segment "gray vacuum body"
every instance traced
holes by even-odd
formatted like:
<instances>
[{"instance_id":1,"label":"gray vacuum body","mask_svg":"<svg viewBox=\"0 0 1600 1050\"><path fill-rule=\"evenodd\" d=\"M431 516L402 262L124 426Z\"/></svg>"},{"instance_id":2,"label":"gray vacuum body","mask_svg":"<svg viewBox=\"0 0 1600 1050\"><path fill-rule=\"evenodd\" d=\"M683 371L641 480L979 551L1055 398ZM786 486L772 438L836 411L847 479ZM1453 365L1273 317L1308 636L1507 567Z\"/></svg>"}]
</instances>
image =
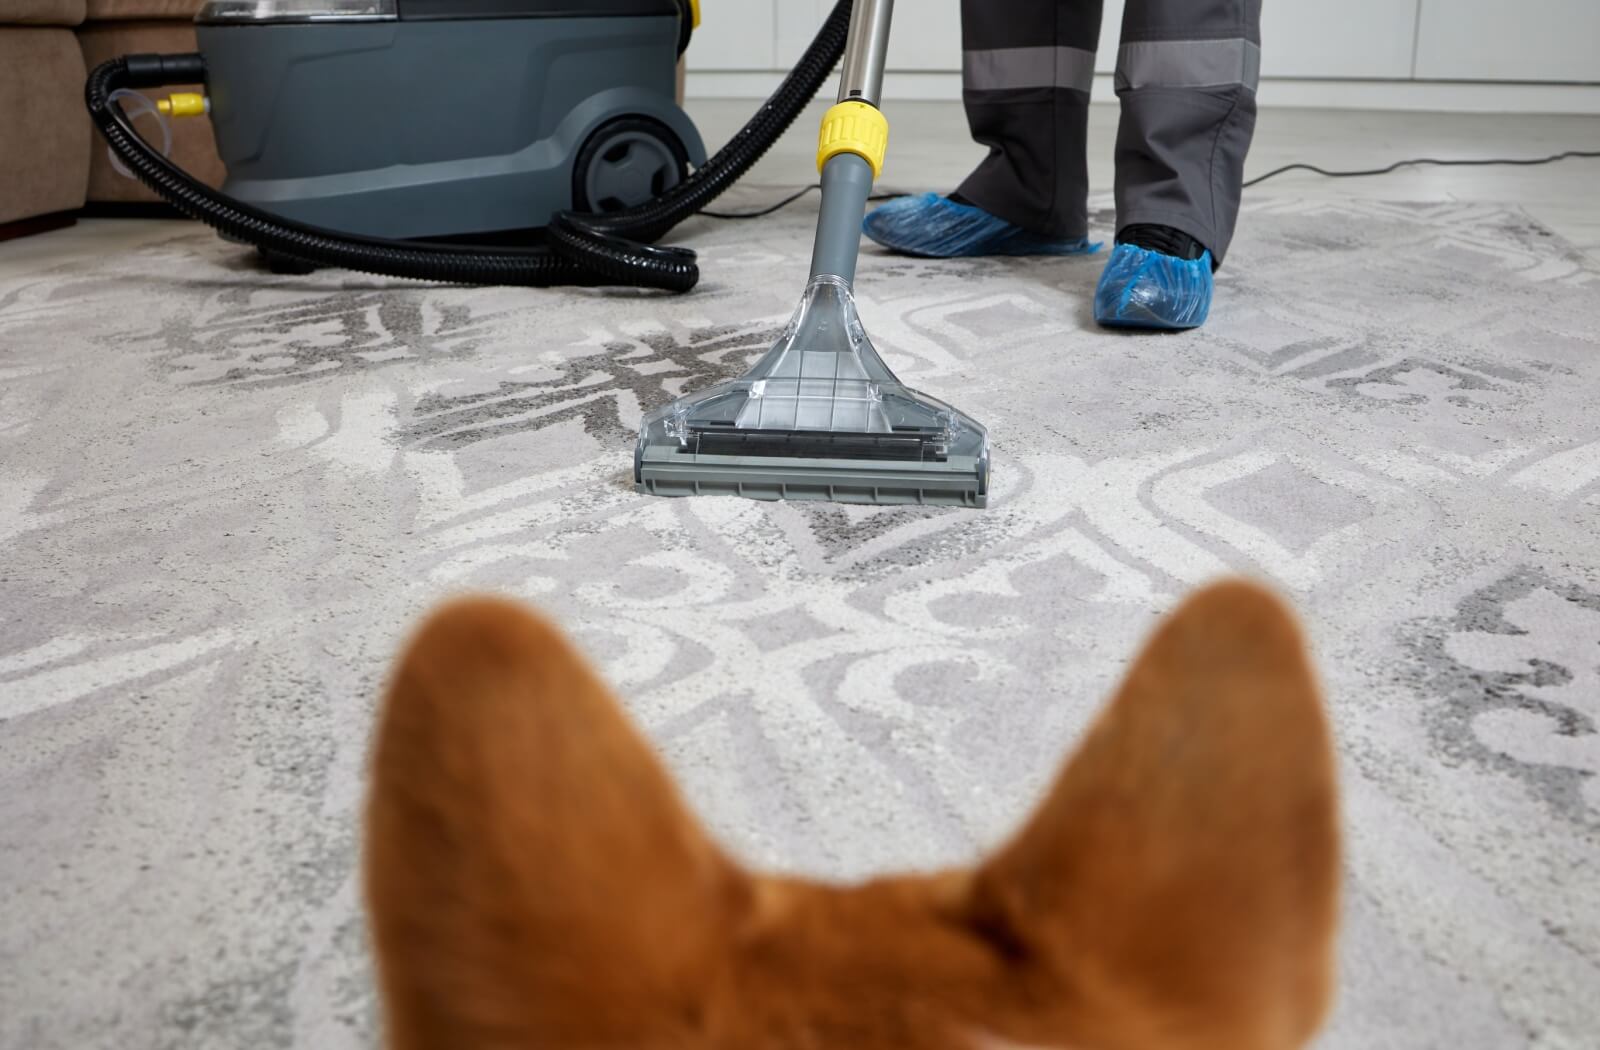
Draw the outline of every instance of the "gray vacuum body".
<instances>
[{"instance_id":1,"label":"gray vacuum body","mask_svg":"<svg viewBox=\"0 0 1600 1050\"><path fill-rule=\"evenodd\" d=\"M693 124L675 102L676 67L687 9L677 0L214 0L197 18L198 47L206 59L212 123L228 176L224 193L293 220L345 232L391 238L443 237L516 231L542 226L558 210L611 211L657 197L706 160L704 145Z\"/></svg>"}]
</instances>

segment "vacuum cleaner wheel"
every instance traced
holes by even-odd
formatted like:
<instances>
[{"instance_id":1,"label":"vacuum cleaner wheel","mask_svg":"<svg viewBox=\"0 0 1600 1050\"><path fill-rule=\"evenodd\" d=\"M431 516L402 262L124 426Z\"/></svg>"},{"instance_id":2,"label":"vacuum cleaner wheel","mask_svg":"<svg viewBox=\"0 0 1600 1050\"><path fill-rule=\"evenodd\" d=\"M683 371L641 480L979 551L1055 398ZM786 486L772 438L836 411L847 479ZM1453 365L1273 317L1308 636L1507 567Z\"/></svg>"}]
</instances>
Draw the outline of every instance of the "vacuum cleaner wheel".
<instances>
[{"instance_id":1,"label":"vacuum cleaner wheel","mask_svg":"<svg viewBox=\"0 0 1600 1050\"><path fill-rule=\"evenodd\" d=\"M647 117L623 117L608 122L590 135L575 160L572 191L574 210L589 213L606 213L624 210L659 197L688 177L688 151L676 134L664 124Z\"/></svg>"},{"instance_id":2,"label":"vacuum cleaner wheel","mask_svg":"<svg viewBox=\"0 0 1600 1050\"><path fill-rule=\"evenodd\" d=\"M260 262L269 272L280 275L303 276L314 272L319 268L314 264L282 253L259 247L257 253Z\"/></svg>"}]
</instances>

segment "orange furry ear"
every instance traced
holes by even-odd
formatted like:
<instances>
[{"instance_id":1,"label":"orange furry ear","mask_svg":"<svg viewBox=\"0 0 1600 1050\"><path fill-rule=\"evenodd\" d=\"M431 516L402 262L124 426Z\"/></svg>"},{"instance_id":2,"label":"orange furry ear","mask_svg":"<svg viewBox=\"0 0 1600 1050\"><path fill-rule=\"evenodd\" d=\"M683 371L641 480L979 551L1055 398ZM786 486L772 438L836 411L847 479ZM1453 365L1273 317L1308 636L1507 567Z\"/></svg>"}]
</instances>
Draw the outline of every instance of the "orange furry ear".
<instances>
[{"instance_id":1,"label":"orange furry ear","mask_svg":"<svg viewBox=\"0 0 1600 1050\"><path fill-rule=\"evenodd\" d=\"M511 603L475 599L447 607L427 624L402 659L384 704L376 742L367 815L366 887L391 1046L397 1049L565 1045L564 1040L625 1045L641 1031L660 1035L692 1024L711 972L724 959L735 915L749 894L746 878L715 848L688 814L671 780L600 682L554 629Z\"/></svg>"},{"instance_id":2,"label":"orange furry ear","mask_svg":"<svg viewBox=\"0 0 1600 1050\"><path fill-rule=\"evenodd\" d=\"M1252 584L1226 582L1193 597L1160 628L1026 830L977 873L971 902L977 923L1011 941L1012 950L1041 964L1055 985L1071 989L1085 1045L1263 1049L1301 1046L1318 1027L1328 1002L1340 875L1334 763L1328 728L1297 626L1279 601Z\"/></svg>"}]
</instances>

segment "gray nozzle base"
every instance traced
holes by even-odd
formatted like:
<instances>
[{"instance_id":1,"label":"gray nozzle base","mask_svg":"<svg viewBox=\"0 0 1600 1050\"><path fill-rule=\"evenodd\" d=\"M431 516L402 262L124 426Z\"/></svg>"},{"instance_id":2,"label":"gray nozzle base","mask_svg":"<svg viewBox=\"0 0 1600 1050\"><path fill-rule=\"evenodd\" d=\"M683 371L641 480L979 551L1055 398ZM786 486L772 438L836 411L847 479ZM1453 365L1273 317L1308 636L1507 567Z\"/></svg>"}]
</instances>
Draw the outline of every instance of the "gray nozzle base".
<instances>
[{"instance_id":1,"label":"gray nozzle base","mask_svg":"<svg viewBox=\"0 0 1600 1050\"><path fill-rule=\"evenodd\" d=\"M872 505L948 506L981 509L988 506L988 458L963 457L959 461L935 465L692 455L668 449L652 449L636 457L635 490L644 494L669 497L721 495L763 500L818 501Z\"/></svg>"},{"instance_id":2,"label":"gray nozzle base","mask_svg":"<svg viewBox=\"0 0 1600 1050\"><path fill-rule=\"evenodd\" d=\"M822 173L822 197L810 274L811 279L824 275L836 276L852 287L860 249L861 227L874 179L872 167L864 158L852 153L839 153L829 160Z\"/></svg>"}]
</instances>

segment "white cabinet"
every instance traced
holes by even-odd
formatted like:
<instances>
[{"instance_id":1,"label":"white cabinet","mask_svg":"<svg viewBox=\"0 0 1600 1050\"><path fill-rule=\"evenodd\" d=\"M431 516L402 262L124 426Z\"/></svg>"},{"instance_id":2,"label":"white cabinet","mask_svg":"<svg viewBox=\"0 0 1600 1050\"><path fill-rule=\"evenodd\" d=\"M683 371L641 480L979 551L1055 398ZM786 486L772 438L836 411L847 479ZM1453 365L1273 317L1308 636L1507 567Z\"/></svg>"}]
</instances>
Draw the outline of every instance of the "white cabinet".
<instances>
[{"instance_id":1,"label":"white cabinet","mask_svg":"<svg viewBox=\"0 0 1600 1050\"><path fill-rule=\"evenodd\" d=\"M1264 0L1262 16L1262 74L1267 77L1401 79L1411 77L1418 0ZM1107 0L1096 69L1107 74L1114 70L1124 5L1123 0Z\"/></svg>"},{"instance_id":2,"label":"white cabinet","mask_svg":"<svg viewBox=\"0 0 1600 1050\"><path fill-rule=\"evenodd\" d=\"M1359 90L1364 83L1423 81L1550 82L1600 84L1600 0L1263 0L1263 76L1280 81L1347 82ZM833 6L833 0L702 0L706 20L690 52L691 70L775 73L791 66ZM897 0L889 66L892 72L934 75L899 80L898 84L944 85L937 97L955 97L961 63L960 0ZM1113 71L1125 0L1105 0L1097 69L1107 74ZM1008 0L976 0L1001 5Z\"/></svg>"},{"instance_id":3,"label":"white cabinet","mask_svg":"<svg viewBox=\"0 0 1600 1050\"><path fill-rule=\"evenodd\" d=\"M686 58L689 69L706 71L749 70L768 70L778 68L779 62L775 47L775 30L776 8L773 0L701 0L702 24L693 36Z\"/></svg>"},{"instance_id":4,"label":"white cabinet","mask_svg":"<svg viewBox=\"0 0 1600 1050\"><path fill-rule=\"evenodd\" d=\"M960 71L961 64L960 0L896 0L894 29L891 35L889 69L901 71ZM1003 2L1003 0L980 0L980 2Z\"/></svg>"},{"instance_id":5,"label":"white cabinet","mask_svg":"<svg viewBox=\"0 0 1600 1050\"><path fill-rule=\"evenodd\" d=\"M1450 0L1422 0L1416 76L1423 79L1600 82L1600 0Z\"/></svg>"},{"instance_id":6,"label":"white cabinet","mask_svg":"<svg viewBox=\"0 0 1600 1050\"><path fill-rule=\"evenodd\" d=\"M1419 0L1265 0L1263 12L1263 75L1310 78L1404 79L1411 77ZM961 67L960 0L896 0L889 68L896 71L955 72ZM777 0L778 57L781 64L793 63L833 5L829 0ZM1106 0L1097 64L1100 73L1113 72L1125 0ZM1585 4L1600 12L1600 0L1563 0L1571 4ZM768 6L774 1L744 0L752 6ZM1461 0L1426 0L1435 5L1457 3ZM1469 0L1492 5L1499 0ZM1000 4L1006 0L980 0Z\"/></svg>"},{"instance_id":7,"label":"white cabinet","mask_svg":"<svg viewBox=\"0 0 1600 1050\"><path fill-rule=\"evenodd\" d=\"M948 72L960 71L961 64L960 0L895 0L889 67L893 71ZM834 6L833 0L776 0L778 7L778 53L781 64L793 64Z\"/></svg>"},{"instance_id":8,"label":"white cabinet","mask_svg":"<svg viewBox=\"0 0 1600 1050\"><path fill-rule=\"evenodd\" d=\"M1405 79L1412 75L1419 0L1265 0L1262 12L1262 76L1272 77L1348 79Z\"/></svg>"},{"instance_id":9,"label":"white cabinet","mask_svg":"<svg viewBox=\"0 0 1600 1050\"><path fill-rule=\"evenodd\" d=\"M735 0L735 2L776 3L776 40L778 60L782 67L790 67L796 62L834 5L823 0Z\"/></svg>"}]
</instances>

